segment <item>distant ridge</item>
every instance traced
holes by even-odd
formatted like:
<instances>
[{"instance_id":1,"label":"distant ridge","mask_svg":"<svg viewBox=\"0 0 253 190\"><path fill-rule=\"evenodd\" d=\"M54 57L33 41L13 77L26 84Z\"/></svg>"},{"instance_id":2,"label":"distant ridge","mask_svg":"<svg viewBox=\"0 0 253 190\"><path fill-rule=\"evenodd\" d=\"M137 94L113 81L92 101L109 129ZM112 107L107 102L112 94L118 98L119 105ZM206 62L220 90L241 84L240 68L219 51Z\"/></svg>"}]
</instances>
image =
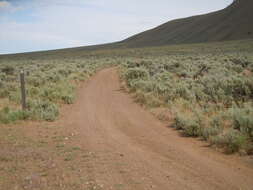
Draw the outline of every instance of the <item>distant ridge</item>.
<instances>
[{"instance_id":1,"label":"distant ridge","mask_svg":"<svg viewBox=\"0 0 253 190\"><path fill-rule=\"evenodd\" d=\"M234 40L246 39L253 38L253 0L235 0L231 5L224 9L219 11L203 15L195 16L187 18L174 20L166 23L155 28L141 33L133 36L119 43L127 47L136 47L155 46L175 44L190 43L197 43L217 41Z\"/></svg>"},{"instance_id":2,"label":"distant ridge","mask_svg":"<svg viewBox=\"0 0 253 190\"><path fill-rule=\"evenodd\" d=\"M130 48L157 46L198 43L227 41L236 40L242 40L253 39L253 0L235 0L232 4L222 10L206 14L180 19L170 21L155 28L135 35L122 41L112 43L77 47L53 50L41 51L31 53L34 55L61 53L76 53L84 51L109 49ZM28 52L26 53L18 53L17 55L23 54L24 55L31 54ZM0 58L5 56L7 55L0 55ZM10 54L6 56L12 55Z\"/></svg>"}]
</instances>

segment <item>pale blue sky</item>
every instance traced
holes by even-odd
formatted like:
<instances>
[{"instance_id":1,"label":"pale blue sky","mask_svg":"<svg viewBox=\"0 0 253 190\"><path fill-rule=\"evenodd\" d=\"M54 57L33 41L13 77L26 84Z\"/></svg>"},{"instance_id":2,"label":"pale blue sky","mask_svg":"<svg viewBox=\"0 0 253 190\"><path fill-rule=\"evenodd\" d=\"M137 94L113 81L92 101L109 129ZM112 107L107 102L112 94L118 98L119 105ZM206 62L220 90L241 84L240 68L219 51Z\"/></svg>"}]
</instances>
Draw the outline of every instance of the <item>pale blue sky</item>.
<instances>
[{"instance_id":1,"label":"pale blue sky","mask_svg":"<svg viewBox=\"0 0 253 190\"><path fill-rule=\"evenodd\" d=\"M147 0L54 0L0 0L0 54L33 51L63 48L98 44L112 42L122 40L135 34L157 26L163 23L173 19L185 17L217 10L224 8L230 4L232 0Z\"/></svg>"}]
</instances>

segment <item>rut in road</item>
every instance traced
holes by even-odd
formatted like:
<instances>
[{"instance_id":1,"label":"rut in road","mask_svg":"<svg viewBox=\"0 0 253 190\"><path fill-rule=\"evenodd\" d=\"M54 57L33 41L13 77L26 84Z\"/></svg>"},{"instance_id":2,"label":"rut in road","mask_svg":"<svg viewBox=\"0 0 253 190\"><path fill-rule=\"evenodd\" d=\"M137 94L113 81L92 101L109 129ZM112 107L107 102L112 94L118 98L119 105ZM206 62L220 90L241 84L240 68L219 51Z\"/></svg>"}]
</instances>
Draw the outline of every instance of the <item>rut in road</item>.
<instances>
[{"instance_id":1,"label":"rut in road","mask_svg":"<svg viewBox=\"0 0 253 190\"><path fill-rule=\"evenodd\" d=\"M253 190L253 167L247 166L241 159L234 156L229 156L218 153L209 148L203 146L204 143L194 140L180 137L177 132L172 129L167 127L147 111L135 103L133 99L126 93L121 90L119 77L116 68L109 68L99 72L80 90L76 103L69 109L64 111L61 122L71 130L79 134L80 138L76 143L83 148L90 151L94 155L93 159L87 161L87 171L90 179L103 184L103 189L131 189L129 190L153 189L166 190L171 189L175 190L192 189L219 189L230 190L234 189Z\"/></svg>"}]
</instances>

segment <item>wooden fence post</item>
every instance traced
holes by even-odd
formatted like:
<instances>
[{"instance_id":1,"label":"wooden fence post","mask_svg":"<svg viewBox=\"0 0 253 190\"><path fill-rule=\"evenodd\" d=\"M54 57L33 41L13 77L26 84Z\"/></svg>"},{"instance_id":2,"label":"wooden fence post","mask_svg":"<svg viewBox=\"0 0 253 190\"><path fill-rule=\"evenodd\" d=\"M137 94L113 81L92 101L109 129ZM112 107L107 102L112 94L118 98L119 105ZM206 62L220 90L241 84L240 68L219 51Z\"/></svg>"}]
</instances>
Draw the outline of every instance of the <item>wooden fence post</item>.
<instances>
[{"instance_id":1,"label":"wooden fence post","mask_svg":"<svg viewBox=\"0 0 253 190\"><path fill-rule=\"evenodd\" d=\"M21 96L22 110L26 110L26 96L25 81L25 75L23 70L21 70L20 75L21 90Z\"/></svg>"}]
</instances>

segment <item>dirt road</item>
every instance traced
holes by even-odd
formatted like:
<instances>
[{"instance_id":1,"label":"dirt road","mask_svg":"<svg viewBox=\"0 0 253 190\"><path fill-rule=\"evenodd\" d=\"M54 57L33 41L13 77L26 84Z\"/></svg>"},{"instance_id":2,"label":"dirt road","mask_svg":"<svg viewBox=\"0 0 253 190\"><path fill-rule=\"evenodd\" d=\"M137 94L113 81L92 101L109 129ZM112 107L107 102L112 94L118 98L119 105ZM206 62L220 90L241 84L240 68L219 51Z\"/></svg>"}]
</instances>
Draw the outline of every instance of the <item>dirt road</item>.
<instances>
[{"instance_id":1,"label":"dirt road","mask_svg":"<svg viewBox=\"0 0 253 190\"><path fill-rule=\"evenodd\" d=\"M176 131L157 120L155 117L134 102L130 95L121 90L119 79L116 68L109 68L101 71L93 77L80 91L76 103L63 111L61 123L79 136L76 142L79 146L88 151L93 155L91 159L86 162L87 170L85 171L93 182L101 184L100 189L115 189L140 190L157 189L161 190L206 189L216 189L232 190L234 189L253 190L253 164L235 156L224 155L213 150L206 146L206 144L195 139L185 138L180 137Z\"/></svg>"}]
</instances>

